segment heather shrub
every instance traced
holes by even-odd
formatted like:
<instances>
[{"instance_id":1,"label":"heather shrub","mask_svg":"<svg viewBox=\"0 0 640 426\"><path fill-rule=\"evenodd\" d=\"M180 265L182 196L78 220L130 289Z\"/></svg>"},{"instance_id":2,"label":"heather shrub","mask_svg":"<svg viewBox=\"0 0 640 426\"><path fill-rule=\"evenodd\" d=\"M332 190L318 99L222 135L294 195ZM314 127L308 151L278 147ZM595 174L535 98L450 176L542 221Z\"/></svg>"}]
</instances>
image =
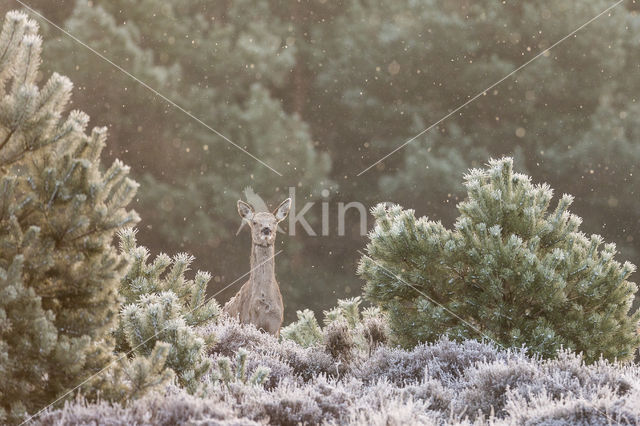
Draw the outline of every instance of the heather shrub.
<instances>
[{"instance_id":1,"label":"heather shrub","mask_svg":"<svg viewBox=\"0 0 640 426\"><path fill-rule=\"evenodd\" d=\"M351 408L346 419L346 424L355 425L385 426L392 425L431 425L444 423L442 414L437 412L428 410L423 402L404 398L388 398L383 405L374 410L369 410L363 407ZM335 425L344 423L333 421L328 424Z\"/></svg>"},{"instance_id":2,"label":"heather shrub","mask_svg":"<svg viewBox=\"0 0 640 426\"><path fill-rule=\"evenodd\" d=\"M456 391L454 388L445 386L441 381L431 378L426 378L417 382L409 382L403 385L405 399L409 396L411 401L421 401L429 410L441 412L445 413L451 410L451 405L456 397Z\"/></svg>"},{"instance_id":3,"label":"heather shrub","mask_svg":"<svg viewBox=\"0 0 640 426\"><path fill-rule=\"evenodd\" d=\"M104 401L90 403L80 398L73 403L69 403L61 410L47 412L38 418L37 423L44 426L93 425L128 426L133 425L161 425L172 426L180 424L203 424L250 425L257 424L245 418L240 420L233 408L222 400L211 397L205 399L194 396L177 389L169 389L164 392L152 392L142 398L131 401L128 405L114 404Z\"/></svg>"},{"instance_id":4,"label":"heather shrub","mask_svg":"<svg viewBox=\"0 0 640 426\"><path fill-rule=\"evenodd\" d=\"M465 371L463 382L466 386L460 386L461 395L457 399L458 410L465 410L473 416L479 413L486 415L493 413L501 413L508 398L508 391L518 390L533 384L539 379L536 365L528 363L522 359L511 359L504 362L484 363Z\"/></svg>"},{"instance_id":5,"label":"heather shrub","mask_svg":"<svg viewBox=\"0 0 640 426\"><path fill-rule=\"evenodd\" d=\"M504 351L493 345L472 341L460 342L442 340L434 343L422 344L410 350L385 346L375 350L370 359L355 360L338 375L317 374L305 380L294 368L282 369L271 387L254 385L248 380L231 380L218 386L204 387L199 399L187 394L185 389L169 386L161 393L148 394L127 404L88 403L78 401L60 410L47 412L39 421L43 424L87 424L99 417L101 424L166 424L170 422L196 424L265 424L284 425L307 424L462 424L580 424L607 425L612 423L637 422L640 411L638 388L640 369L632 364L611 363L607 361L585 364L580 356L564 350L556 359L531 358L523 351ZM207 324L203 329L212 329L227 342L255 343L262 333L263 349L247 347L243 377L251 377L254 370L249 366L252 356L288 365L293 350L300 356L313 348L303 348L289 341L278 342L274 337L232 321L224 320L219 324ZM237 347L228 352L213 345L212 361L224 356L232 357ZM231 375L237 376L238 368L230 367ZM329 355L316 350L335 363Z\"/></svg>"},{"instance_id":6,"label":"heather shrub","mask_svg":"<svg viewBox=\"0 0 640 426\"><path fill-rule=\"evenodd\" d=\"M603 389L596 395L590 395L585 398L578 397L556 398L544 392L531 399L520 396L514 396L510 398L505 407L505 412L509 415L504 420L504 424L553 425L609 425L613 424L628 425L635 425L640 424L640 393L635 388L633 394L622 397L610 389Z\"/></svg>"},{"instance_id":7,"label":"heather shrub","mask_svg":"<svg viewBox=\"0 0 640 426\"><path fill-rule=\"evenodd\" d=\"M566 395L590 399L609 392L620 397L631 394L633 379L638 376L638 372L623 366L616 366L602 360L586 369L582 358L570 352L562 351L557 359L541 361L525 357L520 357L497 362L482 362L466 370L460 381L460 397L453 408L461 410L465 408L470 413L480 412L487 415L493 411L499 417L503 417L505 413L504 409L508 401L514 399L518 401L533 401L539 397L561 400Z\"/></svg>"},{"instance_id":8,"label":"heather shrub","mask_svg":"<svg viewBox=\"0 0 640 426\"><path fill-rule=\"evenodd\" d=\"M326 326L323 332L323 344L327 352L335 359L347 362L351 360L353 350L355 346L354 340L350 332L350 328L346 321L342 320L335 320Z\"/></svg>"},{"instance_id":9,"label":"heather shrub","mask_svg":"<svg viewBox=\"0 0 640 426\"><path fill-rule=\"evenodd\" d=\"M270 424L288 425L309 424L319 424L325 416L319 404L322 400L328 405L335 401L327 400L325 395L318 391L315 386L296 386L295 382L283 381L276 390L268 392L259 392L248 390L244 388L236 389L232 396L239 402L241 414L253 420L268 420Z\"/></svg>"},{"instance_id":10,"label":"heather shrub","mask_svg":"<svg viewBox=\"0 0 640 426\"><path fill-rule=\"evenodd\" d=\"M358 272L366 280L365 297L388 313L394 341L408 347L446 335L455 340L488 338L507 348L525 347L545 357L553 357L561 347L583 353L586 361L593 362L600 358L624 360L632 357L640 341L636 328L640 317L640 312L629 313L636 287L628 278L635 268L630 262L622 264L615 260L617 252L614 244L604 244L599 235L585 236L579 229L581 219L568 211L573 197L563 194L554 210L549 210L553 192L547 185L533 185L528 176L513 172L511 158L490 161L486 169L473 169L464 177L468 197L457 206L460 214L452 230L424 217L416 220L413 210L404 210L399 206L379 205L372 210L377 224L371 233L366 255L362 257Z\"/></svg>"},{"instance_id":11,"label":"heather shrub","mask_svg":"<svg viewBox=\"0 0 640 426\"><path fill-rule=\"evenodd\" d=\"M337 365L328 353L310 348L304 348L290 341L279 342L274 336L259 331L252 324L241 324L234 318L223 317L219 322L209 324L199 329L199 333L204 336L212 334L216 336L216 341L208 350L209 355L213 357L222 356L233 357L241 347L249 351L248 360L248 365L256 366L261 364L271 369L271 374L266 386L270 387L284 377L288 376L292 372L294 376L303 381L313 380L319 375L336 376L343 367Z\"/></svg>"},{"instance_id":12,"label":"heather shrub","mask_svg":"<svg viewBox=\"0 0 640 426\"><path fill-rule=\"evenodd\" d=\"M443 338L435 344L421 344L409 350L403 350L386 346L381 347L360 364L354 367L357 371L357 376L367 383L373 383L382 379L386 380L399 386L406 383L410 383L428 378L432 378L444 383L452 383L458 380L464 371L479 362L486 362L501 361L520 356L520 353L511 351L500 351L493 345L471 340L464 341L459 343Z\"/></svg>"}]
</instances>

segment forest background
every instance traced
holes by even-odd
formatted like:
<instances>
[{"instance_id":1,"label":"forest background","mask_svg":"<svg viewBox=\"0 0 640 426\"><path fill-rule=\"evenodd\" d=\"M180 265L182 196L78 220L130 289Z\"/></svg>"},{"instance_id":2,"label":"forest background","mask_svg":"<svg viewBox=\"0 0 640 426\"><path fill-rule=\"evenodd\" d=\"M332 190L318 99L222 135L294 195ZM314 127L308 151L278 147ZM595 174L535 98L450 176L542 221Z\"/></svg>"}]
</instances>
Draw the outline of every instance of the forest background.
<instances>
[{"instance_id":1,"label":"forest background","mask_svg":"<svg viewBox=\"0 0 640 426\"><path fill-rule=\"evenodd\" d=\"M295 187L298 211L308 202L316 202L306 216L318 236L308 235L300 226L295 236L279 236L284 253L275 261L286 308L285 324L294 319L296 309L309 308L317 312L335 305L336 299L360 294L361 283L354 273L364 242L356 209L349 212L345 237L337 234L337 203L356 201L370 207L381 201L397 202L450 227L457 214L455 207L463 195L462 176L468 168L482 166L490 156L512 155L519 170L530 175L534 182L547 182L558 192L577 196L571 211L584 218L582 230L616 242L623 258L640 265L640 170L640 116L638 71L640 64L640 4L626 1L362 175L357 174L611 5L608 0L509 2L483 0L358 2L326 1L229 1L33 0L25 3L278 171L279 176L49 24L40 20L44 41L43 78L55 70L70 77L75 84L72 108L81 109L109 128L109 142L102 159L108 164L117 157L132 167L132 174L143 186L133 206L141 215L139 241L155 252L188 251L197 257L194 268L212 271L211 294L249 270L249 236L236 234L240 221L234 204L249 186L274 207ZM321 236L322 202L330 205L330 233ZM9 0L0 5L0 14L21 6ZM238 289L230 288L217 297L222 303Z\"/></svg>"}]
</instances>

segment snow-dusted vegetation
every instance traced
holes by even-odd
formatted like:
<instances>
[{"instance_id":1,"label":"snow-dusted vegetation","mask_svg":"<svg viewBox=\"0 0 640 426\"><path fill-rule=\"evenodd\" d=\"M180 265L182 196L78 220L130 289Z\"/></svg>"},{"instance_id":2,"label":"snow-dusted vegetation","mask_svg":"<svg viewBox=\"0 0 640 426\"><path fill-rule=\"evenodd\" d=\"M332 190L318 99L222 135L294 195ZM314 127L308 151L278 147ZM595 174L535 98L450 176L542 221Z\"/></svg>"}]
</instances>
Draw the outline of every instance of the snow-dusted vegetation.
<instances>
[{"instance_id":1,"label":"snow-dusted vegetation","mask_svg":"<svg viewBox=\"0 0 640 426\"><path fill-rule=\"evenodd\" d=\"M106 402L88 403L81 400L69 403L62 409L43 414L37 423L44 425L91 424L125 425L130 424L274 424L278 425L351 423L364 425L441 424L635 424L640 422L640 396L637 384L640 379L640 368L601 361L586 367L578 355L561 352L556 360L541 360L519 351L498 350L494 345L470 341L460 343L444 340L431 344L421 344L409 350L385 346L376 348L371 354L358 351L349 362L339 361L324 349L304 348L290 341L282 342L249 326L227 320L205 327L202 332L216 335L218 340L208 353L214 363L220 357L233 357L241 347L247 350L246 370L249 376L262 365L270 369L269 379L262 385L235 381L211 383L198 394L192 395L174 386L122 405Z\"/></svg>"},{"instance_id":2,"label":"snow-dusted vegetation","mask_svg":"<svg viewBox=\"0 0 640 426\"><path fill-rule=\"evenodd\" d=\"M620 38L615 44L596 37L580 41L564 62L553 56L548 77L563 87L523 90L524 103L542 99L536 109L513 100L530 73L509 87L508 107L495 114L479 109L427 138L450 152L413 145L392 169L377 160L357 176L374 168L380 178L347 183L347 153L364 160L360 147L379 146L388 125L424 128L421 117L439 110L440 71L415 63L424 46L406 41L409 34L433 28L458 35L425 42L440 58L451 46L470 49L463 61L502 71L506 58L483 52L476 40L490 30L498 44L535 44L549 54L547 16L567 12L568 2L542 2L506 10L505 2L455 0L443 7L437 1L308 5L307 12L295 1L284 12L269 2L222 2L209 10L203 0L188 0L186 8L155 0L80 1L58 11L74 31L121 47L132 70L186 105L185 109L152 88L152 92L199 124L176 133L164 106L145 104L137 87L115 95L109 84L133 77L127 70L113 79L92 79L100 95L88 105L116 122L121 139L148 132L164 151L148 143L120 150L141 169L131 170L108 149L107 128L89 128L89 115L71 108L72 80L42 66L43 41L38 23L21 10L7 13L0 34L0 424L79 425L299 425L510 424L583 425L640 424L640 312L633 303L638 289L633 280L637 222L636 168L640 158L637 103L621 66L638 60L622 52L640 39L636 5L627 6L609 31ZM296 240L296 190L321 193L323 216L339 179L347 192L380 202L376 191L388 190L406 205L380 203L370 210L374 226L352 227L359 243L350 273L337 249L356 240L322 243ZM252 234L250 270L235 279L190 267L241 265L229 241L237 224L218 212L236 203L241 187L254 206L240 200L236 206ZM578 74L586 82L608 72L596 100L571 90L577 64L587 70L595 59L584 51L615 52L624 58ZM412 204L433 207L428 188L457 202L449 223L417 215ZM210 84L183 64L204 65L208 57L191 53L204 39L219 62ZM177 39L162 28L154 41L144 37L135 23L145 21L147 11L163 6L151 16L184 37ZM625 190L601 199L580 183L600 170L604 188L625 181ZM65 31L66 38L52 42L50 62L68 67L74 54L66 43L79 41ZM596 19L616 7L594 0L575 6L576 17ZM341 96L334 96L334 85L364 57L371 75L363 80L346 76ZM255 183L286 196L274 212L247 183ZM240 159L207 144L212 131L246 155ZM193 115L208 113L213 104L220 125L241 147ZM323 100L333 113L353 115L343 123L309 114ZM321 152L318 133L338 147L347 135L357 141L340 153ZM206 160L180 159L184 140L192 141ZM278 224L293 216L288 242L276 247ZM375 36L383 50L358 57L348 52L365 47ZM560 144L531 140L530 126L548 139L575 132ZM557 196L541 176L583 195ZM619 213L620 235L608 229L603 217L613 211ZM406 68L413 67L411 74L429 74L430 82L410 87ZM511 134L530 143L524 147L502 149L503 140ZM188 172L168 178L166 157L171 157ZM588 173L570 161L575 154L590 159ZM148 130L127 112L127 103L137 106ZM276 99L274 94L285 92L291 74L297 94ZM398 97L428 87L434 91L402 102ZM240 289L237 297L222 307L220 293ZM508 23L522 24L524 33L502 34ZM286 286L275 279L276 262L286 273ZM316 46L318 38L336 49L333 56ZM246 146L285 172L281 173L245 150ZM330 234L329 217L321 217L322 238ZM93 77L95 62L74 66ZM90 99L89 84L78 87L83 103ZM156 174L142 176L147 154ZM46 23L44 33L58 25L24 5ZM266 166L253 173L247 163L249 157ZM589 118L560 115L584 108ZM166 41L168 47L156 61L152 52ZM386 56L400 50L413 53L406 59ZM545 20L541 26L528 17L536 10ZM465 193L451 188L458 173ZM133 208L134 204L152 219L147 224ZM323 276L316 267L324 261L332 264ZM84 54L104 56L81 42ZM312 61L322 70L309 79ZM204 263L183 251L193 247ZM475 137L484 144L469 149ZM344 238L345 223L336 226ZM626 170L614 168L618 158Z\"/></svg>"}]
</instances>

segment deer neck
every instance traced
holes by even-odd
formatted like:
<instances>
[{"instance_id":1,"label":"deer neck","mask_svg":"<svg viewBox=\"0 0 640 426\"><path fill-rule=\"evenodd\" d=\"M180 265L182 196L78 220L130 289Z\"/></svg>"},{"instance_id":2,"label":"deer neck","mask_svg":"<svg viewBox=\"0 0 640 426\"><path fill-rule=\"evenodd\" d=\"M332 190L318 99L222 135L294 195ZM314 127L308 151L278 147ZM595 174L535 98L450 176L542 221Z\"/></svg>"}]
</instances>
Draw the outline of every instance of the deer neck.
<instances>
[{"instance_id":1,"label":"deer neck","mask_svg":"<svg viewBox=\"0 0 640 426\"><path fill-rule=\"evenodd\" d=\"M275 273L274 250L274 245L264 246L252 244L250 281L254 287L260 287L270 285L275 283Z\"/></svg>"}]
</instances>

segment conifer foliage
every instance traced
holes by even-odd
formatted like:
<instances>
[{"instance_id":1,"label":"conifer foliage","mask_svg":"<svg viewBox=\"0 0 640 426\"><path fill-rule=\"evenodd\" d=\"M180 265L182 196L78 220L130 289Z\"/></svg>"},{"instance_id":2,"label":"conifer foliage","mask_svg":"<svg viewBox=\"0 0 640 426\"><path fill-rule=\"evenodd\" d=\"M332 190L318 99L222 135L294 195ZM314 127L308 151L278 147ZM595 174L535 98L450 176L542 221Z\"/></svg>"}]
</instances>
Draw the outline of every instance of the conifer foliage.
<instances>
[{"instance_id":1,"label":"conifer foliage","mask_svg":"<svg viewBox=\"0 0 640 426\"><path fill-rule=\"evenodd\" d=\"M312 347L321 347L334 358L344 361L349 361L355 353L368 355L379 346L387 342L388 337L387 320L378 307L361 309L362 298L358 297L338 300L338 305L324 313L324 328L320 327L313 312L308 309L297 311L298 320L283 328L281 332L283 339L290 340L305 348Z\"/></svg>"},{"instance_id":2,"label":"conifer foliage","mask_svg":"<svg viewBox=\"0 0 640 426\"><path fill-rule=\"evenodd\" d=\"M113 341L111 334L118 316L119 299L117 290L125 265L111 241L119 228L138 222L138 214L125 208L136 192L137 184L127 177L128 168L117 160L104 173L100 167L100 154L106 139L106 129L94 129L90 135L84 134L89 117L75 110L63 119L63 113L71 92L72 83L65 77L54 73L43 87L38 87L41 43L36 24L20 12L9 12L6 17L0 36L0 377L0 421L19 418L25 412L43 407L99 369L112 359Z\"/></svg>"},{"instance_id":3,"label":"conifer foliage","mask_svg":"<svg viewBox=\"0 0 640 426\"><path fill-rule=\"evenodd\" d=\"M204 354L208 343L212 342L213 336L208 336L208 342L196 334L195 328L217 318L220 312L219 306L213 298L206 300L206 287L211 275L201 271L197 272L193 280L186 279L184 275L194 258L185 254L178 254L173 259L162 253L149 263L149 251L144 247L136 246L135 229L126 229L120 233L122 254L129 264L128 272L122 280L119 293L125 298L118 328L115 333L117 342L116 349L141 359L154 357L153 353L158 343L168 344L169 348L165 366L176 374L179 384L191 392L196 391L203 375L209 371L211 364Z\"/></svg>"},{"instance_id":4,"label":"conifer foliage","mask_svg":"<svg viewBox=\"0 0 640 426\"><path fill-rule=\"evenodd\" d=\"M223 356L217 359L218 368L214 373L210 379L210 383L214 383L219 382L228 387L232 383L238 383L256 385L263 385L268 378L271 370L267 367L261 366L257 367L252 375L248 378L246 362L249 353L245 348L240 348L236 355L236 360L234 368L229 357Z\"/></svg>"},{"instance_id":5,"label":"conifer foliage","mask_svg":"<svg viewBox=\"0 0 640 426\"><path fill-rule=\"evenodd\" d=\"M513 172L511 158L490 161L488 168L471 170L464 178L468 196L458 207L460 214L452 230L424 217L416 219L412 210L404 210L399 206L379 205L372 210L377 224L371 233L366 255L360 260L359 273L366 281L365 296L388 312L395 340L407 347L423 341L435 341L443 333L457 340L490 338L504 347L526 347L550 358L562 347L583 353L586 361L592 362L602 356L609 360L631 358L639 342L636 330L640 313L629 314L636 285L627 280L635 268L629 261L622 264L614 260L616 249L614 244L604 244L599 235L586 236L578 230L582 219L568 212L573 197L564 194L554 210L549 210L553 191L546 185L533 185L528 176Z\"/></svg>"}]
</instances>

